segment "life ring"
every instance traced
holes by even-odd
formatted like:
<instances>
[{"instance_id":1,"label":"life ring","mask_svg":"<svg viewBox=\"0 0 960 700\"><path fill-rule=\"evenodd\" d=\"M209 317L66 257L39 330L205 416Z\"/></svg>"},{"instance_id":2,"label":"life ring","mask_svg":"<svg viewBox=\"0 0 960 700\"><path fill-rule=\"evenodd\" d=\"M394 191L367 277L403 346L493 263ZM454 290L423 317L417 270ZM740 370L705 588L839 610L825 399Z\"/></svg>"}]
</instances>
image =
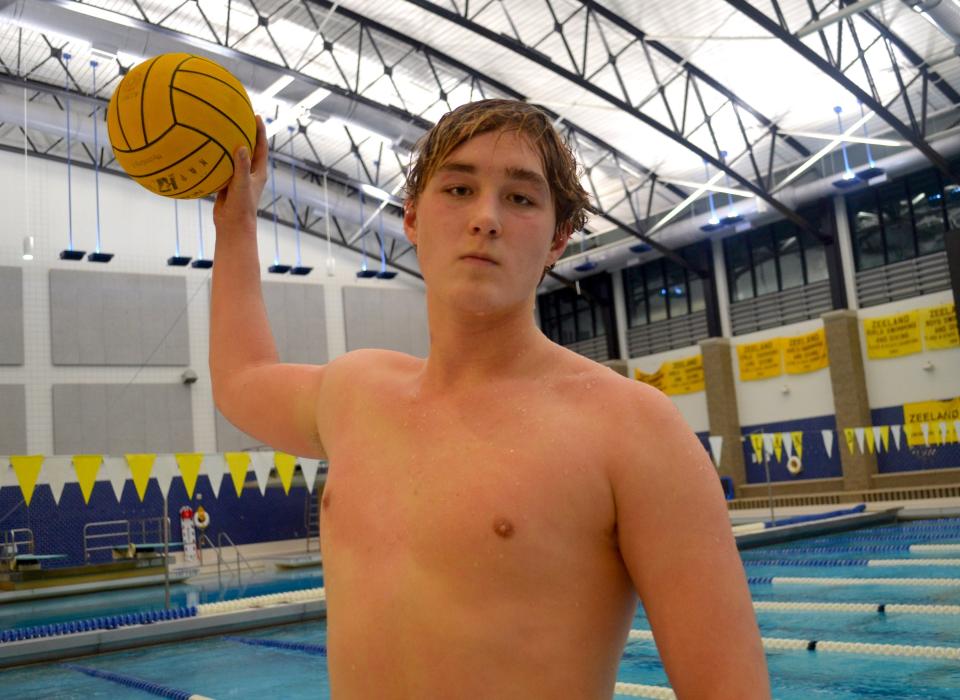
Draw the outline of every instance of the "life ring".
<instances>
[{"instance_id":1,"label":"life ring","mask_svg":"<svg viewBox=\"0 0 960 700\"><path fill-rule=\"evenodd\" d=\"M204 531L210 524L210 516L200 505L194 515L194 522L197 528Z\"/></svg>"},{"instance_id":2,"label":"life ring","mask_svg":"<svg viewBox=\"0 0 960 700\"><path fill-rule=\"evenodd\" d=\"M786 466L788 471L792 475L797 475L801 473L803 468L802 463L799 457L793 454L787 462Z\"/></svg>"}]
</instances>

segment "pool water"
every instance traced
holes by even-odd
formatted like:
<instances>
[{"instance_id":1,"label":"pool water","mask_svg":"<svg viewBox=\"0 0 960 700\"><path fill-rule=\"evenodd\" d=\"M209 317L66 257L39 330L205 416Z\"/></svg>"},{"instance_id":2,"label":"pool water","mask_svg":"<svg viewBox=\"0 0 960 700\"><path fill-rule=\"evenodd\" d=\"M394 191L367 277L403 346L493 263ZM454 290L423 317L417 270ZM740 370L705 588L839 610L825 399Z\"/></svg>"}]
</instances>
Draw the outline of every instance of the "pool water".
<instances>
[{"instance_id":1,"label":"pool water","mask_svg":"<svg viewBox=\"0 0 960 700\"><path fill-rule=\"evenodd\" d=\"M842 584L823 585L768 583L750 584L754 601L893 603L960 606L960 566L939 565L934 567L800 566L752 563L789 559L822 560L951 558L960 565L960 551L931 553L851 552L855 548L885 548L913 543L960 543L960 519L870 528L742 552L747 576L842 578L868 578L953 579L948 585ZM113 672L217 699L275 697L320 700L330 697L324 657L302 651L250 645L225 636L104 655L70 662L78 665ZM960 661L954 659L882 656L819 651L774 650L766 652L775 697L781 700L891 698L934 700L960 699ZM759 611L757 616L763 637L915 645L960 648L960 615L859 612ZM148 698L146 693L99 678L91 678L58 662L3 672L3 700L46 698ZM629 683L664 686L669 684L652 641L638 640L626 644L617 679ZM326 624L320 621L238 634L242 638L313 645L325 645ZM255 586L301 588L318 585L307 576L252 583L245 594L256 595ZM633 629L650 630L642 608L634 620ZM206 590L200 595L237 595ZM123 606L134 606L137 601L124 599Z\"/></svg>"}]
</instances>

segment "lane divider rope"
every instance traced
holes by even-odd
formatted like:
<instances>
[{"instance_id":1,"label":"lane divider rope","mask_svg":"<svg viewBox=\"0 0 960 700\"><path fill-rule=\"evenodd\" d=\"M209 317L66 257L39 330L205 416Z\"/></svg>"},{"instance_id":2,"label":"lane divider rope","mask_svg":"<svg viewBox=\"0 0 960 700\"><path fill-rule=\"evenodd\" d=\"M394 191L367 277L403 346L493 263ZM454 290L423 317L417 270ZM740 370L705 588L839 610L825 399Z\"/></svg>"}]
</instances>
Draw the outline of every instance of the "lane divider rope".
<instances>
[{"instance_id":1,"label":"lane divider rope","mask_svg":"<svg viewBox=\"0 0 960 700\"><path fill-rule=\"evenodd\" d=\"M660 686L645 685L621 682L617 682L614 691L616 695L622 695L646 698L653 698L659 700L675 700L676 696L674 692L669 688Z\"/></svg>"},{"instance_id":2,"label":"lane divider rope","mask_svg":"<svg viewBox=\"0 0 960 700\"><path fill-rule=\"evenodd\" d=\"M755 550L751 552L741 552L741 558L748 559L752 557L762 558L774 555L785 557L801 554L830 554L843 552L852 553L891 553L895 552L910 553L937 552L960 552L960 544L919 544L909 545L904 544L900 545L868 545L809 547L787 547L774 550Z\"/></svg>"},{"instance_id":3,"label":"lane divider rope","mask_svg":"<svg viewBox=\"0 0 960 700\"><path fill-rule=\"evenodd\" d=\"M172 700L213 700L208 697L169 687L158 683L119 673L71 664L63 664L63 667L82 673L91 677L107 680L123 686L129 687L155 696Z\"/></svg>"},{"instance_id":4,"label":"lane divider rope","mask_svg":"<svg viewBox=\"0 0 960 700\"><path fill-rule=\"evenodd\" d=\"M223 638L226 640L252 646L256 646L301 652L314 655L327 656L327 649L325 645L320 645L301 642L295 642L257 638L235 637L228 636Z\"/></svg>"},{"instance_id":5,"label":"lane divider rope","mask_svg":"<svg viewBox=\"0 0 960 700\"><path fill-rule=\"evenodd\" d=\"M960 605L899 604L801 602L779 601L753 601L754 610L761 611L816 611L839 612L870 612L882 614L891 613L922 614L933 614L940 615L945 614L960 615Z\"/></svg>"},{"instance_id":6,"label":"lane divider rope","mask_svg":"<svg viewBox=\"0 0 960 700\"><path fill-rule=\"evenodd\" d=\"M321 587L250 597L214 603L202 604L197 607L197 614L201 616L231 612L253 608L269 607L275 605L325 600L325 589Z\"/></svg>"},{"instance_id":7,"label":"lane divider rope","mask_svg":"<svg viewBox=\"0 0 960 700\"><path fill-rule=\"evenodd\" d=\"M744 560L744 565L753 566L779 566L814 567L905 567L928 566L960 566L960 558L927 558L925 559L750 559Z\"/></svg>"},{"instance_id":8,"label":"lane divider rope","mask_svg":"<svg viewBox=\"0 0 960 700\"><path fill-rule=\"evenodd\" d=\"M795 650L822 651L863 654L869 655L902 656L953 659L960 659L960 647L943 647L911 645L848 642L775 638L762 637L764 649L771 650ZM653 636L650 630L630 630L629 640L653 641Z\"/></svg>"},{"instance_id":9,"label":"lane divider rope","mask_svg":"<svg viewBox=\"0 0 960 700\"><path fill-rule=\"evenodd\" d=\"M758 585L769 584L775 585L780 584L790 585L794 584L805 585L884 585L960 587L960 578L847 578L825 577L781 577L748 577L748 584L754 584Z\"/></svg>"}]
</instances>

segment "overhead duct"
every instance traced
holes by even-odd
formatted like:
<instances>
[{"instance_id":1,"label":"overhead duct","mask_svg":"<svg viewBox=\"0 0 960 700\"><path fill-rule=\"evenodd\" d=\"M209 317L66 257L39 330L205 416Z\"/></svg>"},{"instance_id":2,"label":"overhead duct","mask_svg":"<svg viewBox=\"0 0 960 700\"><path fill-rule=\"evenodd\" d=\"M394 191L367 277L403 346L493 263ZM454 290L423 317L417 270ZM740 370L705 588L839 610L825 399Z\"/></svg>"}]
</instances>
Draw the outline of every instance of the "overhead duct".
<instances>
[{"instance_id":1,"label":"overhead duct","mask_svg":"<svg viewBox=\"0 0 960 700\"><path fill-rule=\"evenodd\" d=\"M58 138L67 138L66 119L64 111L54 106L35 103L30 103L27 115L27 128L49 134ZM357 199L345 196L339 187L329 187L329 202L331 213L342 222L356 222L356 226L350 225L344 233L350 238L359 228L359 204ZM24 107L22 98L8 93L0 93L0 122L24 126ZM93 119L88 113L71 110L71 140L93 146ZM323 187L297 179L297 200L300 205L325 210ZM288 168L278 168L276 172L276 190L278 195L293 199L293 184L292 171ZM384 234L407 243L400 217L384 212ZM368 219L380 202L372 197L367 199L365 215ZM377 225L370 225L370 229L376 229ZM283 160L282 155L278 155L278 160Z\"/></svg>"},{"instance_id":2,"label":"overhead duct","mask_svg":"<svg viewBox=\"0 0 960 700\"><path fill-rule=\"evenodd\" d=\"M954 45L954 52L960 57L960 4L955 0L902 0L905 4L915 11L923 15L952 41Z\"/></svg>"},{"instance_id":3,"label":"overhead duct","mask_svg":"<svg viewBox=\"0 0 960 700\"><path fill-rule=\"evenodd\" d=\"M619 269L630 265L659 257L656 252L634 253L629 248L638 244L638 240L630 238L564 258L557 263L555 269L559 274L579 276L572 270L587 255L603 269ZM707 224L713 215L708 212L666 226L656 235L657 240L672 249L678 249L705 239L718 237L716 233L712 234L703 232L700 227ZM817 200L837 195L837 190L833 183L837 175L831 175L819 180L801 185L790 185L776 192L778 199L794 211ZM909 149L876 161L876 165L886 171L889 178L917 170L929 164L924 154L914 149ZM737 204L738 213L744 216L744 222L738 226L741 230L758 227L782 218L777 212L744 201ZM960 141L955 131L951 130L931 139L930 144L945 158L951 158L960 153ZM719 235L724 238L731 233ZM548 289L556 285L547 284Z\"/></svg>"},{"instance_id":4,"label":"overhead duct","mask_svg":"<svg viewBox=\"0 0 960 700\"><path fill-rule=\"evenodd\" d=\"M319 81L257 57L244 54L232 48L153 25L124 15L70 0L14 0L5 4L0 0L0 20L38 31L50 33L88 43L97 51L112 55L120 53L143 58L166 53L182 52L203 55L215 60L235 75L246 88L254 93L262 92L283 75L294 76L294 82L283 89L283 98L296 102L321 85ZM332 93L311 110L311 116L321 121L331 116L348 119L362 127L386 137L395 145L409 151L428 125L426 121L420 124L411 123L407 117L363 99Z\"/></svg>"}]
</instances>

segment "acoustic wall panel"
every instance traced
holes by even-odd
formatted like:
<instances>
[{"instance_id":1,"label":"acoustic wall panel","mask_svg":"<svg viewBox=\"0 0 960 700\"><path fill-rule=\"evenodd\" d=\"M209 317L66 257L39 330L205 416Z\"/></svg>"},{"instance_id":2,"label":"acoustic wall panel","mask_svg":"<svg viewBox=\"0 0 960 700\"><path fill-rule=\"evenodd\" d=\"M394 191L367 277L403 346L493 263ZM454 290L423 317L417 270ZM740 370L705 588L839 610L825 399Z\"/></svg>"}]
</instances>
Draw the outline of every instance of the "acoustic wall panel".
<instances>
[{"instance_id":1,"label":"acoustic wall panel","mask_svg":"<svg viewBox=\"0 0 960 700\"><path fill-rule=\"evenodd\" d=\"M327 341L324 290L322 285L273 282L265 281L262 285L264 303L281 362L312 364L324 364L329 361ZM261 442L244 433L231 424L220 412L215 411L215 423L217 447L219 452L248 450L264 447Z\"/></svg>"},{"instance_id":2,"label":"acoustic wall panel","mask_svg":"<svg viewBox=\"0 0 960 700\"><path fill-rule=\"evenodd\" d=\"M180 276L65 270L51 270L49 276L52 359L54 365L135 366L183 366L189 364L186 281Z\"/></svg>"},{"instance_id":3,"label":"acoustic wall panel","mask_svg":"<svg viewBox=\"0 0 960 700\"><path fill-rule=\"evenodd\" d=\"M344 317L347 351L364 348L376 348L393 350L425 358L429 350L429 341L425 297L419 291L390 288L382 289L362 287L344 287L343 292Z\"/></svg>"},{"instance_id":4,"label":"acoustic wall panel","mask_svg":"<svg viewBox=\"0 0 960 700\"><path fill-rule=\"evenodd\" d=\"M11 267L0 267L0 365L24 365L23 274L21 268Z\"/></svg>"},{"instance_id":5,"label":"acoustic wall panel","mask_svg":"<svg viewBox=\"0 0 960 700\"><path fill-rule=\"evenodd\" d=\"M25 386L21 385L8 385L0 384L0 454L27 454Z\"/></svg>"},{"instance_id":6,"label":"acoustic wall panel","mask_svg":"<svg viewBox=\"0 0 960 700\"><path fill-rule=\"evenodd\" d=\"M53 416L54 450L55 454L102 454L190 452L194 449L190 387L180 384L57 384L53 386Z\"/></svg>"}]
</instances>

